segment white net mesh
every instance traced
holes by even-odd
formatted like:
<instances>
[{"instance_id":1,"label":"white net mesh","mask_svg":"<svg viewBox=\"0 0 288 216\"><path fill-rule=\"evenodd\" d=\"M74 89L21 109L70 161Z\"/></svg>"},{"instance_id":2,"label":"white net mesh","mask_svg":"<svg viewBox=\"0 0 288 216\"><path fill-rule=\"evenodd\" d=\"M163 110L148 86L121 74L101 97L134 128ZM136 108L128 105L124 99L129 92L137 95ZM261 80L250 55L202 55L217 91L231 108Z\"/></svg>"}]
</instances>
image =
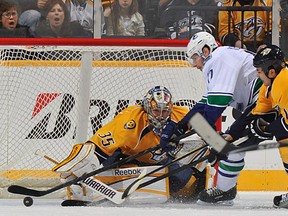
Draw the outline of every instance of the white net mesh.
<instances>
[{"instance_id":1,"label":"white net mesh","mask_svg":"<svg viewBox=\"0 0 288 216\"><path fill-rule=\"evenodd\" d=\"M185 48L154 47L89 46L75 46L71 47L59 46L10 47L6 46L0 47L0 66L1 70L0 81L0 113L1 117L0 132L1 143L0 156L0 187L2 191L11 184L18 184L31 187L50 187L59 183L59 177L50 171L54 164L42 156L34 154L38 149L57 161L61 160L66 157L75 143L87 140L95 131L108 122L120 111L128 106L140 102L147 91L156 85L166 86L172 92L174 104L191 106L194 100L198 100L203 92L203 80L201 72L191 68L185 60Z\"/></svg>"}]
</instances>

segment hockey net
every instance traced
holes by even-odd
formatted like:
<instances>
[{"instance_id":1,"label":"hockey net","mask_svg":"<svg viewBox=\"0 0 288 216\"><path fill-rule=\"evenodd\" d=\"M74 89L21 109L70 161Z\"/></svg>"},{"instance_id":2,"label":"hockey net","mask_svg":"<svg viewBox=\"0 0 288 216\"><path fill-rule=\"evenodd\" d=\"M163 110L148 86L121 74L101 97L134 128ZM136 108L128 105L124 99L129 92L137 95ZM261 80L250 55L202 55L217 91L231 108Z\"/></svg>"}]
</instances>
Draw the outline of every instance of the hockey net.
<instances>
[{"instance_id":1,"label":"hockey net","mask_svg":"<svg viewBox=\"0 0 288 216\"><path fill-rule=\"evenodd\" d=\"M1 70L0 83L0 113L1 117L0 134L1 141L0 156L0 197L12 197L7 191L7 187L12 184L16 184L34 188L51 187L61 183L58 176L50 171L54 163L44 158L42 153L58 161L66 157L74 144L84 142L98 129L112 119L118 113L129 105L139 103L148 90L156 85L164 85L172 92L174 104L191 107L195 100L199 99L203 91L203 80L201 72L194 69L185 61L185 50L188 41L112 39L62 40L52 39L42 40L26 40L0 39L0 66Z\"/></svg>"}]
</instances>

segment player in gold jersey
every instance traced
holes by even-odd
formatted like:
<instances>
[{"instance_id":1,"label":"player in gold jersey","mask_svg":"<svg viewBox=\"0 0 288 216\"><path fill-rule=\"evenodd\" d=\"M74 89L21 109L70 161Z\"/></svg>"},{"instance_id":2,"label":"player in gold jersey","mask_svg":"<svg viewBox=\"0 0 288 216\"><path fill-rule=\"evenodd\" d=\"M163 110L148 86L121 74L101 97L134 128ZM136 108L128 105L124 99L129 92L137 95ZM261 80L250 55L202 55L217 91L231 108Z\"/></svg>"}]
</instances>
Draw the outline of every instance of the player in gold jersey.
<instances>
[{"instance_id":1,"label":"player in gold jersey","mask_svg":"<svg viewBox=\"0 0 288 216\"><path fill-rule=\"evenodd\" d=\"M272 108L278 111L279 115L276 119L270 123L261 127L264 133L270 133L275 137L278 142L288 142L288 87L287 83L288 77L288 70L287 65L284 61L284 55L279 47L271 45L260 50L255 57L253 62L255 67L257 68L257 75L262 79L263 83L262 89L260 89L259 98L257 102L256 106L252 111L252 115L258 115L262 113L269 112ZM274 207L288 208L288 193L278 196L274 197ZM288 173L288 147L279 148L279 152L287 175Z\"/></svg>"},{"instance_id":2,"label":"player in gold jersey","mask_svg":"<svg viewBox=\"0 0 288 216\"><path fill-rule=\"evenodd\" d=\"M110 122L101 128L84 144L76 144L73 148L69 156L51 170L55 172L60 173L62 178L68 180L72 178L79 177L85 173L90 172L102 166L106 166L120 160L120 159L134 155L160 143L160 136L164 125L168 122L172 121L176 123L182 119L188 111L186 107L173 106L171 93L166 87L160 86L156 86L148 91L143 100L142 104L130 106L122 111ZM197 196L199 191L204 189L205 185L205 169L197 170L192 167L169 177L169 192L172 197L180 196L185 199L190 199ZM142 156L133 161L133 165L144 166L164 164L170 160L165 151L158 150ZM168 171L176 169L182 164L174 163L168 166ZM204 151L209 154L208 148Z\"/></svg>"}]
</instances>

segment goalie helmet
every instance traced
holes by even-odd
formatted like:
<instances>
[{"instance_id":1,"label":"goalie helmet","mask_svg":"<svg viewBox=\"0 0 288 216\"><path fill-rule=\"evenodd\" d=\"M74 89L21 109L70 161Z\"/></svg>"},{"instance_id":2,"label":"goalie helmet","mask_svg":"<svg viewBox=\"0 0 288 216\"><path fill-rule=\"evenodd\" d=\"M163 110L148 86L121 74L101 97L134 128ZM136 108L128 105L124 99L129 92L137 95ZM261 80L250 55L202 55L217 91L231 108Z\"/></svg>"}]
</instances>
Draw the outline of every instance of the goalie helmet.
<instances>
[{"instance_id":1,"label":"goalie helmet","mask_svg":"<svg viewBox=\"0 0 288 216\"><path fill-rule=\"evenodd\" d=\"M205 58L203 54L203 49L206 45L210 50L212 52L216 47L217 49L218 45L214 37L210 34L206 32L199 32L195 34L194 34L190 40L190 41L187 46L187 50L186 55L190 60L194 54L197 54L202 57Z\"/></svg>"},{"instance_id":2,"label":"goalie helmet","mask_svg":"<svg viewBox=\"0 0 288 216\"><path fill-rule=\"evenodd\" d=\"M266 75L267 76L270 69L275 69L276 73L278 74L285 65L284 59L284 55L280 48L278 46L274 45L267 45L267 46L258 51L253 60L253 63L254 67L261 67L263 71Z\"/></svg>"},{"instance_id":3,"label":"goalie helmet","mask_svg":"<svg viewBox=\"0 0 288 216\"><path fill-rule=\"evenodd\" d=\"M155 87L149 90L144 97L143 102L143 107L148 116L149 123L155 128L157 129L161 129L170 117L172 110L173 105L171 99L172 101L172 96L170 92L166 87L160 86L155 86Z\"/></svg>"}]
</instances>

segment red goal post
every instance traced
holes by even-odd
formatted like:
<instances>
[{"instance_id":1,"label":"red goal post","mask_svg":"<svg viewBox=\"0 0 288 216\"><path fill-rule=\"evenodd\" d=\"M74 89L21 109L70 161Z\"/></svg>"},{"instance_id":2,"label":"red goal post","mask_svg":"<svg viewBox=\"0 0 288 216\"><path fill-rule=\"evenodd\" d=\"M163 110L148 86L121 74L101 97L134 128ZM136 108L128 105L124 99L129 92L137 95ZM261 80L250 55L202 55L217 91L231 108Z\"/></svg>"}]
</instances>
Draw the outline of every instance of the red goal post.
<instances>
[{"instance_id":1,"label":"red goal post","mask_svg":"<svg viewBox=\"0 0 288 216\"><path fill-rule=\"evenodd\" d=\"M204 82L201 72L191 67L185 59L187 40L132 39L15 39L1 38L0 43L0 66L1 70L0 83L0 109L1 121L0 132L1 140L0 159L1 163L0 174L0 197L7 197L11 195L4 192L10 184L18 184L31 187L50 187L59 183L59 177L50 171L54 164L35 152L39 151L58 161L66 157L75 143L85 142L95 131L108 122L125 107L139 102L148 89L156 85L164 85L172 92L174 104L191 107L201 96L204 90Z\"/></svg>"}]
</instances>

